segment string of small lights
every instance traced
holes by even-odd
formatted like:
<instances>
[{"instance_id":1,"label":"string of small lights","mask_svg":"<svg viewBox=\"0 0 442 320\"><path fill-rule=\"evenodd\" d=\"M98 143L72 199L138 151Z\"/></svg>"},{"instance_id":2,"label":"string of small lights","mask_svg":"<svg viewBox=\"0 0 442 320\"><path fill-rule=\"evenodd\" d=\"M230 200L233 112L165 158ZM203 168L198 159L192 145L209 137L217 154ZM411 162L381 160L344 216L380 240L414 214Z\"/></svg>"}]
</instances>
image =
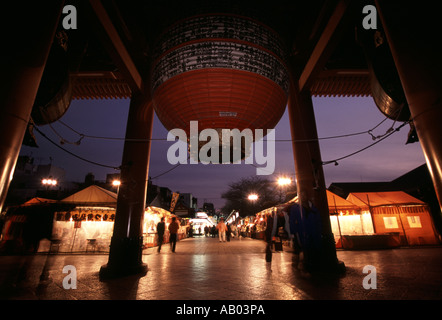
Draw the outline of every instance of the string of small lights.
<instances>
[{"instance_id":1,"label":"string of small lights","mask_svg":"<svg viewBox=\"0 0 442 320\"><path fill-rule=\"evenodd\" d=\"M283 142L311 142L323 140L336 139L350 137L359 135L368 134L374 139L382 137L380 136L375 136L371 133L389 118L384 118L383 120L372 128L368 130L352 133L325 137L321 137L316 139L292 140L294 139L280 139L270 140L268 141ZM149 140L143 139L129 139L118 137L95 136L82 133L72 128L72 127L60 120L58 122L75 133L80 136L79 140L75 142L70 142L62 137L56 131L56 133L64 143L70 143L78 146L83 138L97 139L106 140L127 141L134 142L144 142ZM150 141L169 141L165 138L151 138ZM54 131L56 130L51 127Z\"/></svg>"},{"instance_id":2,"label":"string of small lights","mask_svg":"<svg viewBox=\"0 0 442 320\"><path fill-rule=\"evenodd\" d=\"M344 156L331 160L322 162L322 165L327 165L333 163L338 166L338 161L348 158L372 147L389 137L394 133L399 131L404 126L410 122L405 122L396 129L393 128L395 121L393 124L384 135L375 136L371 133L389 118L386 118L369 130L347 134L319 138L317 139L296 140L288 139L275 139L274 142L311 142L323 140L343 138L365 134L369 134L375 142L356 151ZM60 120L57 121L80 136L79 140L72 142L65 139L51 126L50 127L60 139L60 144L70 143L77 146L81 144L82 139L86 138L95 139L126 141L138 141L136 142L148 141L145 139L129 139L114 137L94 136L81 133ZM120 170L120 167L111 166L93 161L80 156L64 148L49 138L49 137L36 127L34 127L38 133L39 133L50 142L62 150L75 157L81 160L98 166ZM160 177L174 170L182 164L178 163L177 165L151 178L152 180ZM149 141L167 141L167 139L159 138L154 138ZM249 164L255 167L255 165Z\"/></svg>"},{"instance_id":3,"label":"string of small lights","mask_svg":"<svg viewBox=\"0 0 442 320\"><path fill-rule=\"evenodd\" d=\"M76 154L64 148L55 142L51 139L44 133L39 129L37 128L39 127L34 126L34 128L37 132L51 143L60 149L69 154L81 160L98 166L115 169L116 170L120 170L120 167L117 167L103 164L87 159Z\"/></svg>"},{"instance_id":4,"label":"string of small lights","mask_svg":"<svg viewBox=\"0 0 442 320\"><path fill-rule=\"evenodd\" d=\"M357 154L370 148L384 140L389 137L396 132L397 132L409 122L405 122L395 129L391 128L387 131L385 135L381 136L374 137L378 141L376 141L369 145L363 148L349 154L336 159L322 162L323 165L325 165L333 163L338 166L338 161L345 159Z\"/></svg>"}]
</instances>

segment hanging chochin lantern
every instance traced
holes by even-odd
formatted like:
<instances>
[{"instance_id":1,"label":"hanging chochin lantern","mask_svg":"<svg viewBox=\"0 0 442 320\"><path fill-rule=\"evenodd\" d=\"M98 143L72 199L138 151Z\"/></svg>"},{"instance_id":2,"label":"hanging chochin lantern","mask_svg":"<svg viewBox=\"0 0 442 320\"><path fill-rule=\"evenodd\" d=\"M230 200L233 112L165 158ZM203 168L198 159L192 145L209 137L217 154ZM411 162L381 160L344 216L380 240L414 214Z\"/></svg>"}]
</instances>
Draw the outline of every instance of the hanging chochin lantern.
<instances>
[{"instance_id":1,"label":"hanging chochin lantern","mask_svg":"<svg viewBox=\"0 0 442 320\"><path fill-rule=\"evenodd\" d=\"M67 43L68 40L67 35L64 31L58 31L52 45L35 100L31 115L34 124L38 126L52 123L60 119L66 112L70 105L72 97L72 83L70 79L68 62Z\"/></svg>"},{"instance_id":2,"label":"hanging chochin lantern","mask_svg":"<svg viewBox=\"0 0 442 320\"><path fill-rule=\"evenodd\" d=\"M284 45L276 32L260 22L246 17L230 14L206 14L191 17L180 21L171 26L163 33L157 43L152 70L152 91L154 107L158 117L167 130L178 128L183 129L190 136L190 121L198 121L198 132L207 129L215 129L218 133L221 145L222 129L251 129L253 133L257 129L271 129L275 127L285 110L288 95L289 79L285 61Z\"/></svg>"}]
</instances>

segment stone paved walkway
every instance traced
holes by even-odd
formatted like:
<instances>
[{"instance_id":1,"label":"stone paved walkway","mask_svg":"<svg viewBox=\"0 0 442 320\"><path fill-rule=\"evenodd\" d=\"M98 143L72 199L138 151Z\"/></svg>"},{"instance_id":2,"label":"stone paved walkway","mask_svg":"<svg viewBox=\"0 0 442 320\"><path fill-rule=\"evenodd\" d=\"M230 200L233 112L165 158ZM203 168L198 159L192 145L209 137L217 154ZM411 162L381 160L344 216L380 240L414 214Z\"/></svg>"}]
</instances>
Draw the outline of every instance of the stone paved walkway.
<instances>
[{"instance_id":1,"label":"stone paved walkway","mask_svg":"<svg viewBox=\"0 0 442 320\"><path fill-rule=\"evenodd\" d=\"M0 299L17 300L193 300L245 300L249 301L270 300L314 300L318 299L347 300L440 300L442 296L442 247L406 248L387 250L359 251L338 251L338 258L345 263L347 270L344 276L336 277L313 277L300 272L293 261L293 255L288 248L284 247L284 251L273 253L272 263L265 262L265 243L260 240L244 239L221 243L215 238L185 238L177 243L177 253L172 253L167 244L159 254L155 247L144 250L143 261L148 264L149 272L143 277L133 276L101 282L98 277L98 272L101 266L107 263L107 255L99 254L65 255L0 256ZM62 271L65 265L73 265L77 273L77 289L63 289L63 279L68 275ZM376 289L364 289L363 284L364 276L363 269L367 264L376 267Z\"/></svg>"}]
</instances>

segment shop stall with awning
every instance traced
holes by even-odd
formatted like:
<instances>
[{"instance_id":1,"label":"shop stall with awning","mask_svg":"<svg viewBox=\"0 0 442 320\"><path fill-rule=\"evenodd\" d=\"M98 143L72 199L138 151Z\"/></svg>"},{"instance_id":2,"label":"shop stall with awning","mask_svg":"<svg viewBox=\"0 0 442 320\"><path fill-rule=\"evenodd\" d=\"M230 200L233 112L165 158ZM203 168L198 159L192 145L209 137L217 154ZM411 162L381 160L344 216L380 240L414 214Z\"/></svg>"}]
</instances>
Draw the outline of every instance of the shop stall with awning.
<instances>
[{"instance_id":1,"label":"shop stall with awning","mask_svg":"<svg viewBox=\"0 0 442 320\"><path fill-rule=\"evenodd\" d=\"M55 212L53 226L51 242L47 244L40 245L40 252L46 252L53 249L55 243L57 252L63 253L86 252L96 253L101 252L105 253L109 252L109 247L113 232L116 210L116 206L117 194L97 186L93 185L82 190L60 201L61 203L70 204L70 209L62 211ZM162 217L166 217L166 230L172 215L168 210L152 206L148 206L145 210L143 229L143 244L144 248L152 247L157 245L157 235L156 226ZM166 243L168 240L168 235L166 231Z\"/></svg>"},{"instance_id":2,"label":"shop stall with awning","mask_svg":"<svg viewBox=\"0 0 442 320\"><path fill-rule=\"evenodd\" d=\"M435 228L427 204L401 191L393 192L352 193L345 199L327 190L327 197L332 230L337 248L350 249L373 249L398 247L402 245L412 246L417 245L432 245L440 243L440 237ZM263 210L256 215L254 221L254 228L263 236L266 226L266 217L281 210L291 211L293 206L299 205L296 197L289 202Z\"/></svg>"},{"instance_id":3,"label":"shop stall with awning","mask_svg":"<svg viewBox=\"0 0 442 320\"><path fill-rule=\"evenodd\" d=\"M50 239L52 230L52 225L54 212L66 207L59 204L55 200L36 197L20 205L9 207L1 218L0 225L2 226L0 240L0 254L25 254L34 253L38 251L40 243L43 239Z\"/></svg>"},{"instance_id":4,"label":"shop stall with awning","mask_svg":"<svg viewBox=\"0 0 442 320\"><path fill-rule=\"evenodd\" d=\"M390 238L396 234L398 245L406 245L410 246L417 245L434 245L439 243L439 236L434 226L428 205L418 199L413 197L402 191L390 191L388 192L380 192L350 193L347 199L361 208L364 213L368 212L371 216L373 221L374 233L377 235L390 235Z\"/></svg>"},{"instance_id":5,"label":"shop stall with awning","mask_svg":"<svg viewBox=\"0 0 442 320\"><path fill-rule=\"evenodd\" d=\"M96 185L91 185L61 200L60 203L71 204L72 209L56 212L54 216L53 229L50 249L42 243L39 250L43 252L50 250L58 252L62 253L81 252L108 252L115 218L115 211L117 200L117 194Z\"/></svg>"},{"instance_id":6,"label":"shop stall with awning","mask_svg":"<svg viewBox=\"0 0 442 320\"><path fill-rule=\"evenodd\" d=\"M349 201L327 190L327 198L329 210L331 226L337 248L354 248L354 239L357 237L361 239L374 235L373 224L370 214L368 212L364 212L360 207ZM290 212L292 206L299 206L298 199L299 198L296 197L283 204L264 210L257 214L257 218L256 221L260 230L264 233L265 227L265 217L270 214L278 212L278 210L285 210L286 212ZM293 217L290 213L288 217Z\"/></svg>"},{"instance_id":7,"label":"shop stall with awning","mask_svg":"<svg viewBox=\"0 0 442 320\"><path fill-rule=\"evenodd\" d=\"M373 225L370 213L364 211L359 207L353 203L327 190L327 197L332 230L337 248L342 248L346 249L353 248L355 244L355 239L366 239L374 234Z\"/></svg>"},{"instance_id":8,"label":"shop stall with awning","mask_svg":"<svg viewBox=\"0 0 442 320\"><path fill-rule=\"evenodd\" d=\"M193 228L192 233L194 235L204 235L205 233L205 228L211 229L216 224L209 217L206 212L197 212L194 218L189 219L189 228ZM232 221L228 221L228 223L232 223Z\"/></svg>"},{"instance_id":9,"label":"shop stall with awning","mask_svg":"<svg viewBox=\"0 0 442 320\"><path fill-rule=\"evenodd\" d=\"M257 239L261 239L265 240L265 231L267 227L267 219L269 215L271 215L279 209L276 205L275 207L271 207L263 210L257 213L254 220L250 223L251 233L251 237Z\"/></svg>"},{"instance_id":10,"label":"shop stall with awning","mask_svg":"<svg viewBox=\"0 0 442 320\"><path fill-rule=\"evenodd\" d=\"M157 207L153 206L148 206L145 210L144 220L143 227L143 242L144 248L154 247L158 245L157 225L159 221L160 222L162 217L164 217L166 226L164 238L164 243L168 243L169 241L168 225L170 224L173 215L169 211L162 208Z\"/></svg>"}]
</instances>

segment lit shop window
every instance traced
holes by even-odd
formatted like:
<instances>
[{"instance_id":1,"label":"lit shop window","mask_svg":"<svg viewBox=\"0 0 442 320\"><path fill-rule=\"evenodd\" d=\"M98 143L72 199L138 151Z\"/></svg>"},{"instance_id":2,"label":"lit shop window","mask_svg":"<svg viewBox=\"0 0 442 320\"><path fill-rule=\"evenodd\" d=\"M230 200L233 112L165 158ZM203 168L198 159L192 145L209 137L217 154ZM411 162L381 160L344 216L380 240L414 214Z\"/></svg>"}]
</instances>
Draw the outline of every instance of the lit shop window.
<instances>
[{"instance_id":1,"label":"lit shop window","mask_svg":"<svg viewBox=\"0 0 442 320\"><path fill-rule=\"evenodd\" d=\"M384 223L386 229L396 229L400 226L398 226L397 218L395 217L383 217Z\"/></svg>"},{"instance_id":2,"label":"lit shop window","mask_svg":"<svg viewBox=\"0 0 442 320\"><path fill-rule=\"evenodd\" d=\"M410 228L422 228L422 223L421 225L420 217L418 216L407 216L408 223Z\"/></svg>"}]
</instances>

